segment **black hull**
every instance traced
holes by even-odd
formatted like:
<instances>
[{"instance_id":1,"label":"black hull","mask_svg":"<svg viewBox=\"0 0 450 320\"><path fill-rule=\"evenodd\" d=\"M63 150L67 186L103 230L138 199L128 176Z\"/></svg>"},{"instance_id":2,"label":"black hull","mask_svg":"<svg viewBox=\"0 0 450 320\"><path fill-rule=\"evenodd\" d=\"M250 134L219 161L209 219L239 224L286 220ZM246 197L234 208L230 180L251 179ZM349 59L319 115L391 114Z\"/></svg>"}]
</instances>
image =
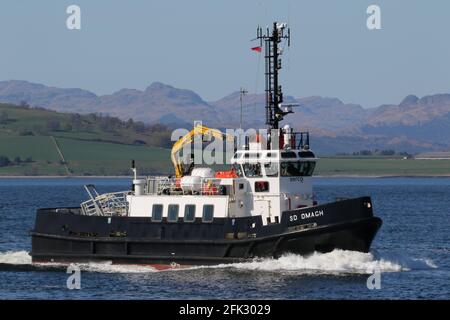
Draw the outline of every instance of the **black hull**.
<instances>
[{"instance_id":1,"label":"black hull","mask_svg":"<svg viewBox=\"0 0 450 320\"><path fill-rule=\"evenodd\" d=\"M277 257L286 253L307 254L315 251L328 252L337 249L368 252L373 239L382 223L380 219L372 215L370 198L366 197L335 202L311 208L299 209L283 213L281 222L263 226L260 217L232 219L215 219L213 223L183 223L151 222L148 218L95 217L78 215L78 208L58 209L65 212L57 212L53 209L38 209L35 230L31 231L32 241L31 255L34 262L66 262L109 261L120 264L175 265L206 265L224 263L242 262L259 257Z\"/></svg>"}]
</instances>

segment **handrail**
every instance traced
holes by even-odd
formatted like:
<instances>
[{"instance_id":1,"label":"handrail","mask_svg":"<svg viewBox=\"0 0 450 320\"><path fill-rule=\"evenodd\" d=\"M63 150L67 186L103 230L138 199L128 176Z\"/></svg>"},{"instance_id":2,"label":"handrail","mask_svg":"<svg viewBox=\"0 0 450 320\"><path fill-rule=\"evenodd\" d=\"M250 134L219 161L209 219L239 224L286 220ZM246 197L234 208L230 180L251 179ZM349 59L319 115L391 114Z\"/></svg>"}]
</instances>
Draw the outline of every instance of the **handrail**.
<instances>
[{"instance_id":1,"label":"handrail","mask_svg":"<svg viewBox=\"0 0 450 320\"><path fill-rule=\"evenodd\" d=\"M167 195L171 194L172 195L176 194L183 195L189 194L202 195L223 195L223 191L221 181L224 179L218 178L207 178L197 177L200 179L190 184L183 185L183 181L179 178L157 177L147 177L147 194Z\"/></svg>"},{"instance_id":2,"label":"handrail","mask_svg":"<svg viewBox=\"0 0 450 320\"><path fill-rule=\"evenodd\" d=\"M123 192L118 192L101 194L86 201L81 204L81 214L85 215L110 216L125 216L128 214L128 210L129 206L126 197L129 192L127 191L121 191Z\"/></svg>"}]
</instances>

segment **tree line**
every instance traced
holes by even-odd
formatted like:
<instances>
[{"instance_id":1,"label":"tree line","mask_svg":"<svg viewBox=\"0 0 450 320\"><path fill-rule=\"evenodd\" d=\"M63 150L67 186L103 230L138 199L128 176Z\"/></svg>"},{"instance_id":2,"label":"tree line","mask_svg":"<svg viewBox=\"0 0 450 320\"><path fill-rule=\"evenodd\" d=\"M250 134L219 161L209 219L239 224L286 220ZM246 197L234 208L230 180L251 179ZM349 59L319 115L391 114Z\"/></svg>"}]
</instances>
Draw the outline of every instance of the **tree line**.
<instances>
[{"instance_id":1,"label":"tree line","mask_svg":"<svg viewBox=\"0 0 450 320\"><path fill-rule=\"evenodd\" d=\"M18 134L22 136L47 135L57 132L94 132L99 130L117 137L129 137L129 131L145 136L144 141L140 139L128 141L131 143L140 145L145 144L161 147L171 147L171 129L162 124L149 124L131 119L125 120L99 113L92 113L84 115L73 113L68 117L54 111L39 107L31 107L25 102L23 102L16 108L27 109L41 110L49 112L54 112L55 116L50 115L45 122L37 123L28 127L19 127L15 129ZM4 109L0 114L0 125L5 125L14 120Z\"/></svg>"},{"instance_id":2,"label":"tree line","mask_svg":"<svg viewBox=\"0 0 450 320\"><path fill-rule=\"evenodd\" d=\"M373 150L365 149L367 150L362 150L351 153L339 153L336 155L349 156L351 155L356 156L395 156L395 155L408 157L412 155L406 152L398 152L392 149L381 150L377 149Z\"/></svg>"},{"instance_id":3,"label":"tree line","mask_svg":"<svg viewBox=\"0 0 450 320\"><path fill-rule=\"evenodd\" d=\"M21 157L20 156L16 156L13 160L10 160L9 157L1 155L0 156L0 167L4 167L8 166L19 165L23 163L28 163L33 162L32 157L28 157L25 159L21 159Z\"/></svg>"}]
</instances>

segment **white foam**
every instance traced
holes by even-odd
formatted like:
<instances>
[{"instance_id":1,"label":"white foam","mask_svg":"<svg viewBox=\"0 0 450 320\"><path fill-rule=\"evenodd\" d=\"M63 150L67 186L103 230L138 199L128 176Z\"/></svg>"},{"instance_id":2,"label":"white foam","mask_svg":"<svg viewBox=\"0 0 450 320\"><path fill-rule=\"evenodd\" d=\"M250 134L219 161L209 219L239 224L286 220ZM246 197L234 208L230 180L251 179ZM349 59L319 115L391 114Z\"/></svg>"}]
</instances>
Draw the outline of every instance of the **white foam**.
<instances>
[{"instance_id":1,"label":"white foam","mask_svg":"<svg viewBox=\"0 0 450 320\"><path fill-rule=\"evenodd\" d=\"M313 254L305 256L290 254L284 255L278 259L267 259L257 260L250 262L238 263L226 265L226 264L215 266L221 268L231 268L247 270L276 271L284 271L307 274L370 274L377 270L384 272L392 272L407 271L411 269L394 261L387 260L382 258L376 259L372 253L366 253L351 251L339 250L335 250L329 253L322 253L314 252Z\"/></svg>"},{"instance_id":2,"label":"white foam","mask_svg":"<svg viewBox=\"0 0 450 320\"><path fill-rule=\"evenodd\" d=\"M142 265L137 265L113 264L110 260L105 262L85 263L77 263L76 265L80 267L80 270L89 272L108 273L142 273L155 272L159 271L150 266Z\"/></svg>"},{"instance_id":3,"label":"white foam","mask_svg":"<svg viewBox=\"0 0 450 320\"><path fill-rule=\"evenodd\" d=\"M74 263L83 271L105 273L133 273L154 272L157 270L150 266L138 265L116 265L109 261L104 262ZM27 265L31 266L35 266L39 268L57 268L59 267L64 268L70 264L68 263L47 262L45 263L32 263L31 257L27 251L8 251L6 252L0 252L0 264L15 266L23 266Z\"/></svg>"},{"instance_id":4,"label":"white foam","mask_svg":"<svg viewBox=\"0 0 450 320\"><path fill-rule=\"evenodd\" d=\"M27 251L9 251L5 252L0 252L0 263L4 264L19 265L27 265L32 263L31 257L28 253Z\"/></svg>"},{"instance_id":5,"label":"white foam","mask_svg":"<svg viewBox=\"0 0 450 320\"><path fill-rule=\"evenodd\" d=\"M264 259L259 259L248 262L229 264L224 264L213 266L201 266L184 269L167 269L171 271L178 270L190 270L202 268L232 268L238 270L257 270L271 272L292 272L300 274L370 274L377 270L384 272L395 272L424 269L437 268L434 262L430 259L424 258L411 258L404 255L396 253L382 257L377 257L372 253L365 253L352 251L338 250L338 249L328 253L320 253L316 252L312 254L304 256L292 254L287 254L277 259L268 258ZM158 272L158 270L148 265L126 265L114 264L110 261L103 262L76 263L80 270L88 272L111 273L141 273ZM51 268L67 266L69 264L57 263L45 263L33 264L30 255L25 251L7 251L0 254L0 264L37 266L41 268L47 267Z\"/></svg>"},{"instance_id":6,"label":"white foam","mask_svg":"<svg viewBox=\"0 0 450 320\"><path fill-rule=\"evenodd\" d=\"M429 258L413 258L402 252L392 252L383 254L384 259L388 260L400 265L404 268L410 270L417 270L430 269L430 268L434 269L439 267Z\"/></svg>"}]
</instances>

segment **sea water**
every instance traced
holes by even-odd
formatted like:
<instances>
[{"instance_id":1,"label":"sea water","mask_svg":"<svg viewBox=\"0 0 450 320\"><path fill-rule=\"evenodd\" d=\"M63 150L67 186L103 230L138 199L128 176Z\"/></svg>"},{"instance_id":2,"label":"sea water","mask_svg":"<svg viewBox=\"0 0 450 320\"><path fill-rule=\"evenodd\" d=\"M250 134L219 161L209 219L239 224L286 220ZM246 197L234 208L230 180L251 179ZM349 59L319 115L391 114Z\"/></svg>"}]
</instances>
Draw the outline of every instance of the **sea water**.
<instances>
[{"instance_id":1,"label":"sea water","mask_svg":"<svg viewBox=\"0 0 450 320\"><path fill-rule=\"evenodd\" d=\"M27 232L33 228L35 210L40 207L76 206L87 198L83 184L94 183L101 192L129 190L131 179L11 179L0 179L0 299L384 299L450 299L450 178L315 178L315 193L320 204L341 197L372 196L374 213L383 219L383 225L373 243L371 252L365 253L338 250L328 253L315 253L305 256L287 254L278 259L260 259L248 262L214 266L198 266L186 269L158 271L150 267L113 265L109 262L79 264L81 289L69 290L66 284L68 276L65 265L59 264L32 265L29 253L31 240ZM379 272L380 280L379 288L368 289L367 278Z\"/></svg>"}]
</instances>

